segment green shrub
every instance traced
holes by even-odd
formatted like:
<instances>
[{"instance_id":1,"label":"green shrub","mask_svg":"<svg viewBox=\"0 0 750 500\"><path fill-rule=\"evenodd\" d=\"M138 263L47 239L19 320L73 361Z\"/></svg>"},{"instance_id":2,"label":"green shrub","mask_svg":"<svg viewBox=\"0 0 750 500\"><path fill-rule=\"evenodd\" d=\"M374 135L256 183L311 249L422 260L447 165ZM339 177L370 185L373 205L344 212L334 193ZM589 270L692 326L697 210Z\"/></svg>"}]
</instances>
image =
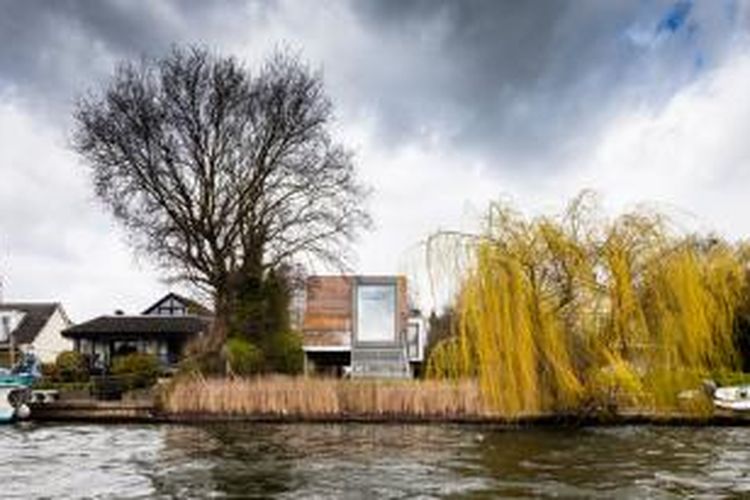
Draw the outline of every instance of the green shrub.
<instances>
[{"instance_id":1,"label":"green shrub","mask_svg":"<svg viewBox=\"0 0 750 500\"><path fill-rule=\"evenodd\" d=\"M196 353L187 356L178 363L178 375L193 375L198 374L207 375L224 375L226 368L226 361L220 352L212 352Z\"/></svg>"},{"instance_id":2,"label":"green shrub","mask_svg":"<svg viewBox=\"0 0 750 500\"><path fill-rule=\"evenodd\" d=\"M750 373L736 372L729 373L723 373L715 374L714 378L716 383L720 386L746 385L750 384Z\"/></svg>"},{"instance_id":3,"label":"green shrub","mask_svg":"<svg viewBox=\"0 0 750 500\"><path fill-rule=\"evenodd\" d=\"M43 378L34 382L33 389L38 390L56 390L60 392L90 392L92 385L90 381L86 382L64 383Z\"/></svg>"},{"instance_id":4,"label":"green shrub","mask_svg":"<svg viewBox=\"0 0 750 500\"><path fill-rule=\"evenodd\" d=\"M304 352L302 346L302 338L299 333L292 331L277 333L271 336L266 343L264 351L267 361L266 365L268 371L286 374L298 374L303 371L304 361Z\"/></svg>"},{"instance_id":5,"label":"green shrub","mask_svg":"<svg viewBox=\"0 0 750 500\"><path fill-rule=\"evenodd\" d=\"M42 379L48 382L53 383L60 381L60 377L58 368L55 363L42 363L40 368Z\"/></svg>"},{"instance_id":6,"label":"green shrub","mask_svg":"<svg viewBox=\"0 0 750 500\"><path fill-rule=\"evenodd\" d=\"M264 364L264 354L257 346L245 339L239 337L235 337L228 340L226 344L227 357L231 371L235 374L240 375L251 375L262 371Z\"/></svg>"},{"instance_id":7,"label":"green shrub","mask_svg":"<svg viewBox=\"0 0 750 500\"><path fill-rule=\"evenodd\" d=\"M115 357L112 362L111 371L112 375L121 379L123 386L126 390L151 387L155 384L160 373L160 366L157 357L151 354L143 353L132 353L127 355Z\"/></svg>"},{"instance_id":8,"label":"green shrub","mask_svg":"<svg viewBox=\"0 0 750 500\"><path fill-rule=\"evenodd\" d=\"M192 376L199 374L206 376L215 375L224 375L226 371L226 357L225 350L216 346L216 344L206 337L201 336L190 340L184 348L182 354L182 358L179 362L177 368L177 375L185 375Z\"/></svg>"},{"instance_id":9,"label":"green shrub","mask_svg":"<svg viewBox=\"0 0 750 500\"><path fill-rule=\"evenodd\" d=\"M69 383L86 382L89 378L89 373L85 357L81 353L74 351L62 351L57 357L55 363L55 369L58 381L65 383Z\"/></svg>"}]
</instances>

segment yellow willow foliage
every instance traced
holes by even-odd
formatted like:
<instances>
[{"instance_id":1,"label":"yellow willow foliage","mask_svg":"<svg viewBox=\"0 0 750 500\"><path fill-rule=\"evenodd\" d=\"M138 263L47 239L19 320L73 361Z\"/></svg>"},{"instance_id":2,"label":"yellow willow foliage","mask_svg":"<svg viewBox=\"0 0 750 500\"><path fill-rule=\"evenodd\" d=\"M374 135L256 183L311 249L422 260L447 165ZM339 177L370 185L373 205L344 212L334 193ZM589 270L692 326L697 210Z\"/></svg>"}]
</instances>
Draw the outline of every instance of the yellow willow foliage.
<instances>
[{"instance_id":1,"label":"yellow willow foliage","mask_svg":"<svg viewBox=\"0 0 750 500\"><path fill-rule=\"evenodd\" d=\"M709 250L699 250L688 242L658 263L652 263L648 272L648 286L644 293L652 337L647 360L650 368L643 378L655 408L671 407L675 402L675 395L684 388L697 385L707 374L728 371L736 365L736 355L733 344L732 329L745 275L744 269L729 249L716 246Z\"/></svg>"},{"instance_id":2,"label":"yellow willow foliage","mask_svg":"<svg viewBox=\"0 0 750 500\"><path fill-rule=\"evenodd\" d=\"M478 378L484 399L498 412L507 416L554 411L577 411L611 405L633 405L656 410L676 409L680 391L698 388L702 379L736 368L737 358L733 342L734 319L746 284L747 247L734 247L718 240L671 234L661 215L642 212L628 213L611 222L598 217L588 194L577 198L562 216L527 219L506 207L492 206L481 235L440 233L427 245L434 273L455 277L459 283L454 306L457 312L456 336L435 348L428 362L427 375L438 378Z\"/></svg>"}]
</instances>

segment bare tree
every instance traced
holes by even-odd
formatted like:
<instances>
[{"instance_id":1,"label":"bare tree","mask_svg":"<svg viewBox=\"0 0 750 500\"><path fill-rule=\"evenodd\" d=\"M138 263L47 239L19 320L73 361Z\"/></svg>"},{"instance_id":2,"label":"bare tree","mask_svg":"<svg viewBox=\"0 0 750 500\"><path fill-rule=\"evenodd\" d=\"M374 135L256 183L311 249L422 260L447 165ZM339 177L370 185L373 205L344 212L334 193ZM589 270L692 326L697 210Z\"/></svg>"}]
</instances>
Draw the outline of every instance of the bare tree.
<instances>
[{"instance_id":1,"label":"bare tree","mask_svg":"<svg viewBox=\"0 0 750 500\"><path fill-rule=\"evenodd\" d=\"M226 320L243 279L261 279L269 269L306 258L342 265L359 230L369 225L369 217L362 205L368 190L356 179L351 153L331 136L332 106L324 91L321 77L288 53L276 52L254 75L233 58L217 56L203 48L174 48L164 59L123 63L105 88L78 101L74 147L89 163L97 195L127 228L138 249L155 258L176 279L185 280L211 292L215 301L218 340L225 334Z\"/></svg>"}]
</instances>

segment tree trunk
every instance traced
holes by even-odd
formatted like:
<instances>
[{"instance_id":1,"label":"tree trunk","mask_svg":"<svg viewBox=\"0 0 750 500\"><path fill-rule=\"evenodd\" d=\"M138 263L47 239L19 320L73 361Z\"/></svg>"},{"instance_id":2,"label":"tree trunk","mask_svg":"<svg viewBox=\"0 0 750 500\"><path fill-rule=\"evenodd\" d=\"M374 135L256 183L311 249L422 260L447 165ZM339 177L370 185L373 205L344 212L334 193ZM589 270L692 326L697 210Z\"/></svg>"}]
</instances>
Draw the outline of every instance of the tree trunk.
<instances>
[{"instance_id":1,"label":"tree trunk","mask_svg":"<svg viewBox=\"0 0 750 500\"><path fill-rule=\"evenodd\" d=\"M231 322L231 317L233 309L231 294L227 289L217 290L215 297L215 304L214 319L209 332L208 341L206 347L212 350L220 351L223 347L229 334Z\"/></svg>"}]
</instances>

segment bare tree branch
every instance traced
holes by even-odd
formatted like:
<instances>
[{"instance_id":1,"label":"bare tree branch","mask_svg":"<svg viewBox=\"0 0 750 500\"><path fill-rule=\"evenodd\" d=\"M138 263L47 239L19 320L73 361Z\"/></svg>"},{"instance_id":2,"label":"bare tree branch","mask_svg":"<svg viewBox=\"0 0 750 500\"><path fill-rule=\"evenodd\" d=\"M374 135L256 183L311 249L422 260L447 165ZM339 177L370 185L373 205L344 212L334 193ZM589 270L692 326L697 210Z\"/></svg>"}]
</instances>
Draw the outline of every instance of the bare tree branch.
<instances>
[{"instance_id":1,"label":"bare tree branch","mask_svg":"<svg viewBox=\"0 0 750 500\"><path fill-rule=\"evenodd\" d=\"M213 293L218 306L231 298L231 282L238 273L264 274L268 269L302 260L313 259L344 265L354 237L371 222L363 204L368 192L357 180L350 152L331 138L332 105L324 92L321 75L312 72L296 58L280 51L269 58L259 72L253 75L232 58L219 57L201 48L175 49L163 59L122 64L106 88L78 101L74 147L89 163L96 193L129 231L138 249L154 257L175 279L186 280Z\"/></svg>"}]
</instances>

